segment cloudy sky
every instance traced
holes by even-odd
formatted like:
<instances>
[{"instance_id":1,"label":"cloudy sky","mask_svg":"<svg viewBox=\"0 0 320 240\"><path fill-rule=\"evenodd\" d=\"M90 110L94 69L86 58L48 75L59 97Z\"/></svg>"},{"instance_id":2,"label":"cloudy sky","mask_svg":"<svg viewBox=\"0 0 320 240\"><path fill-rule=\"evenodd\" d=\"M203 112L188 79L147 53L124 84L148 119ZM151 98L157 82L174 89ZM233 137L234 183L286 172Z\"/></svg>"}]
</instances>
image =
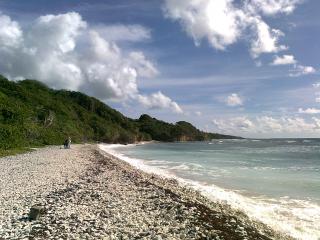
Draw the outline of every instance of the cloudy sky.
<instances>
[{"instance_id":1,"label":"cloudy sky","mask_svg":"<svg viewBox=\"0 0 320 240\"><path fill-rule=\"evenodd\" d=\"M170 122L185 120L204 130L250 137L320 137L320 65L319 61L320 45L320 2L316 0L128 0L58 0L54 1L40 0L0 0L0 73L14 81L26 78L37 79L56 89L67 89L81 91L96 97L129 116L136 118L143 112Z\"/></svg>"}]
</instances>

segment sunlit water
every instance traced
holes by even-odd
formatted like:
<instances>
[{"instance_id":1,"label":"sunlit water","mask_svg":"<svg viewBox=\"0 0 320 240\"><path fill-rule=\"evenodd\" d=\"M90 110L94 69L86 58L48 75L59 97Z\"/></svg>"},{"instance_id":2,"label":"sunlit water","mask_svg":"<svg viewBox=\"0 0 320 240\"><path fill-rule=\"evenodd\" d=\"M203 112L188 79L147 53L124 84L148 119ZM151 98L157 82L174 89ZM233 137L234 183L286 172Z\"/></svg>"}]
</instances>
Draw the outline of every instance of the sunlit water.
<instances>
[{"instance_id":1,"label":"sunlit water","mask_svg":"<svg viewBox=\"0 0 320 240\"><path fill-rule=\"evenodd\" d=\"M320 240L320 140L314 139L277 139L275 140L218 140L210 142L170 143L151 143L139 145L115 146L101 145L102 148L129 162L142 170L176 178L182 182L199 190L206 196L213 200L226 202L234 207L246 212L250 217L260 220L277 230L283 231L297 238L307 240Z\"/></svg>"}]
</instances>

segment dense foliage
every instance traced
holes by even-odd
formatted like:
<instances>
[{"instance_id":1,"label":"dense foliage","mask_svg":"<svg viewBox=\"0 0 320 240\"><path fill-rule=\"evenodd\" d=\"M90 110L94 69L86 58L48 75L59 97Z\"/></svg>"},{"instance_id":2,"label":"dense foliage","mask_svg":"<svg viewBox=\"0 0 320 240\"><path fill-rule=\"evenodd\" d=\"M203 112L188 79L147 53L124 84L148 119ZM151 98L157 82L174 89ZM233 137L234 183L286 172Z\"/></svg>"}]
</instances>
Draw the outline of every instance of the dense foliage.
<instances>
[{"instance_id":1,"label":"dense foliage","mask_svg":"<svg viewBox=\"0 0 320 240\"><path fill-rule=\"evenodd\" d=\"M144 140L174 141L203 140L214 138L230 138L230 136L215 134L201 132L187 122L179 122L172 124L160 121L147 115L143 115L137 120L130 119L98 100L94 98L78 92L51 89L37 81L31 80L27 80L16 82L9 81L0 75L0 149L9 149L30 146L37 146L51 144L61 144L66 137L70 136L74 142L97 141L112 143L127 143Z\"/></svg>"},{"instance_id":2,"label":"dense foliage","mask_svg":"<svg viewBox=\"0 0 320 240\"><path fill-rule=\"evenodd\" d=\"M237 138L232 136L224 135L213 133L206 133L197 129L193 125L189 123L184 121L180 121L175 124L171 124L163 121L158 120L147 115L144 114L136 121L141 132L144 132L149 134L153 140L164 141L199 141L215 139L226 138Z\"/></svg>"}]
</instances>

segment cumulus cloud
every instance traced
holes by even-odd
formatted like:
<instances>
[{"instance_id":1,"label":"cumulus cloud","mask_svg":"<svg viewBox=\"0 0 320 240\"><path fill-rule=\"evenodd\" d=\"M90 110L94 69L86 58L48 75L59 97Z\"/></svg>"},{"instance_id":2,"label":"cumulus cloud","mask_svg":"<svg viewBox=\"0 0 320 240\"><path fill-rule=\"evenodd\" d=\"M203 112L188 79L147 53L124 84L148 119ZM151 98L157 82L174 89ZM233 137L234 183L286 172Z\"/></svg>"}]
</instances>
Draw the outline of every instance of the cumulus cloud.
<instances>
[{"instance_id":1,"label":"cumulus cloud","mask_svg":"<svg viewBox=\"0 0 320 240\"><path fill-rule=\"evenodd\" d=\"M318 114L320 113L320 109L314 108L309 108L305 109L299 108L298 112L300 113L307 114Z\"/></svg>"},{"instance_id":2,"label":"cumulus cloud","mask_svg":"<svg viewBox=\"0 0 320 240\"><path fill-rule=\"evenodd\" d=\"M254 118L242 117L237 117L226 119L214 119L212 122L216 128L227 133L243 132L246 133L267 133L265 134L274 133L304 133L308 132L313 133L316 131L320 131L320 119L314 117L309 121L303 118L295 117L286 117L276 118L268 116L262 116Z\"/></svg>"},{"instance_id":3,"label":"cumulus cloud","mask_svg":"<svg viewBox=\"0 0 320 240\"><path fill-rule=\"evenodd\" d=\"M234 93L233 93L227 97L225 101L228 106L239 106L243 105L243 100L238 94Z\"/></svg>"},{"instance_id":4,"label":"cumulus cloud","mask_svg":"<svg viewBox=\"0 0 320 240\"><path fill-rule=\"evenodd\" d=\"M315 73L317 71L311 66L306 66L298 65L296 69L298 70L298 72L304 75L307 74Z\"/></svg>"},{"instance_id":5,"label":"cumulus cloud","mask_svg":"<svg viewBox=\"0 0 320 240\"><path fill-rule=\"evenodd\" d=\"M253 18L252 23L253 21L252 27L250 28L254 29L254 30L256 37L251 40L251 51L250 49L251 55L255 58L256 58L263 53L272 53L281 51L287 49L287 47L283 45L278 45L279 37L284 35L280 30L276 29L272 29L263 21L259 18Z\"/></svg>"},{"instance_id":6,"label":"cumulus cloud","mask_svg":"<svg viewBox=\"0 0 320 240\"><path fill-rule=\"evenodd\" d=\"M92 28L96 31L99 32L101 36L105 39L109 41L113 41L117 42L122 41L127 41L136 42L145 41L151 39L151 30L141 25L135 24L131 25L115 24L113 25L98 25Z\"/></svg>"},{"instance_id":7,"label":"cumulus cloud","mask_svg":"<svg viewBox=\"0 0 320 240\"><path fill-rule=\"evenodd\" d=\"M283 55L282 57L276 56L275 57L272 63L272 65L287 65L296 64L297 62L294 57L293 55Z\"/></svg>"},{"instance_id":8,"label":"cumulus cloud","mask_svg":"<svg viewBox=\"0 0 320 240\"><path fill-rule=\"evenodd\" d=\"M296 65L295 64L294 69L292 69L290 74L289 75L289 76L294 77L298 77L302 75L306 75L313 74L317 71L316 70L315 68L311 66Z\"/></svg>"},{"instance_id":9,"label":"cumulus cloud","mask_svg":"<svg viewBox=\"0 0 320 240\"><path fill-rule=\"evenodd\" d=\"M251 55L255 58L264 53L271 53L278 52L288 48L286 46L279 44L279 38L284 35L280 30L270 27L263 19L263 15L274 15L282 13L288 14L292 12L300 1L296 0L249 0L238 3L232 0L194 0L190 1L180 0L165 0L164 10L165 16L175 21L179 21L188 35L192 37L198 46L203 39L206 39L212 47L223 51L228 46L244 39L248 40L251 46L250 51Z\"/></svg>"},{"instance_id":10,"label":"cumulus cloud","mask_svg":"<svg viewBox=\"0 0 320 240\"><path fill-rule=\"evenodd\" d=\"M1 25L3 29L7 29L7 31L14 32L20 34L11 34L9 40L16 44L8 45L1 42L0 52L1 56L0 63L0 72L12 79L27 78L38 79L55 88L60 88L77 89L81 83L81 71L77 63L73 53L76 45L76 40L82 30L86 28L86 24L77 13L70 13L63 15L48 15L40 17L35 20L33 24L23 31L21 29L18 23L13 21L7 16L2 15L1 20L6 19ZM6 38L5 31L1 31L0 35L0 39Z\"/></svg>"},{"instance_id":11,"label":"cumulus cloud","mask_svg":"<svg viewBox=\"0 0 320 240\"><path fill-rule=\"evenodd\" d=\"M296 7L296 5L302 2L302 0L254 0L250 1L250 7L254 9L254 11L259 11L266 15L274 15L278 13L282 13L289 14L293 12Z\"/></svg>"},{"instance_id":12,"label":"cumulus cloud","mask_svg":"<svg viewBox=\"0 0 320 240\"><path fill-rule=\"evenodd\" d=\"M154 64L140 51L134 51L122 50L115 41L107 40L94 28L84 21L78 13L70 12L65 14L41 16L28 26L22 27L8 16L0 14L0 72L10 79L14 80L26 78L39 80L54 88L61 89L79 90L104 100L111 99L119 101L138 100L142 95L138 89L138 79L142 77L153 78L158 72ZM168 108L177 112L182 111L179 105L161 93L156 93L150 96L144 96L145 102L152 102L152 108ZM135 33L144 31L135 26L124 30L122 25L120 32L131 32L122 38L130 40ZM148 37L147 33L141 34L140 39ZM120 39L114 32L113 40ZM114 25L111 29L116 32ZM163 101L155 101L156 98Z\"/></svg>"},{"instance_id":13,"label":"cumulus cloud","mask_svg":"<svg viewBox=\"0 0 320 240\"><path fill-rule=\"evenodd\" d=\"M281 132L283 129L283 127L280 121L279 120L272 117L267 116L257 117L257 122L262 130L260 131L266 131Z\"/></svg>"},{"instance_id":14,"label":"cumulus cloud","mask_svg":"<svg viewBox=\"0 0 320 240\"><path fill-rule=\"evenodd\" d=\"M22 32L18 23L14 21L12 21L8 16L0 14L0 48L15 47L19 45L22 40Z\"/></svg>"},{"instance_id":15,"label":"cumulus cloud","mask_svg":"<svg viewBox=\"0 0 320 240\"><path fill-rule=\"evenodd\" d=\"M183 111L177 103L173 101L168 97L163 94L159 91L160 92L154 93L149 96L138 95L137 97L139 102L146 107L151 109L156 108L168 108L177 113L183 113Z\"/></svg>"},{"instance_id":16,"label":"cumulus cloud","mask_svg":"<svg viewBox=\"0 0 320 240\"><path fill-rule=\"evenodd\" d=\"M146 59L145 55L141 52L134 51L129 54L130 60L131 60L133 65L136 69L138 74L143 77L147 77L150 78L158 74L159 73L154 64L147 59Z\"/></svg>"},{"instance_id":17,"label":"cumulus cloud","mask_svg":"<svg viewBox=\"0 0 320 240\"><path fill-rule=\"evenodd\" d=\"M212 46L218 49L225 49L225 47L237 41L241 33L238 20L239 16L231 1L227 0L217 1L209 1L205 0L199 1L167 0L165 2L165 12L166 16L174 20L180 21L188 34L194 38L196 44L198 45L202 38L206 38Z\"/></svg>"},{"instance_id":18,"label":"cumulus cloud","mask_svg":"<svg viewBox=\"0 0 320 240\"><path fill-rule=\"evenodd\" d=\"M279 65L293 65L293 67L290 71L290 72L289 76L294 77L298 77L302 75L307 75L312 74L316 72L316 70L314 67L310 66L306 66L298 64L298 62L293 55L283 55L282 57L276 56L271 64L276 66Z\"/></svg>"},{"instance_id":19,"label":"cumulus cloud","mask_svg":"<svg viewBox=\"0 0 320 240\"><path fill-rule=\"evenodd\" d=\"M244 131L242 132L250 131L253 127L254 129L254 124L249 118L245 117L234 117L236 118L228 119L227 121L223 119L214 119L212 122L218 129L223 131L227 132Z\"/></svg>"},{"instance_id":20,"label":"cumulus cloud","mask_svg":"<svg viewBox=\"0 0 320 240\"><path fill-rule=\"evenodd\" d=\"M288 132L304 132L304 131L308 132L316 130L320 130L318 129L318 125L314 122L308 122L303 118L284 118L282 121L284 130Z\"/></svg>"}]
</instances>

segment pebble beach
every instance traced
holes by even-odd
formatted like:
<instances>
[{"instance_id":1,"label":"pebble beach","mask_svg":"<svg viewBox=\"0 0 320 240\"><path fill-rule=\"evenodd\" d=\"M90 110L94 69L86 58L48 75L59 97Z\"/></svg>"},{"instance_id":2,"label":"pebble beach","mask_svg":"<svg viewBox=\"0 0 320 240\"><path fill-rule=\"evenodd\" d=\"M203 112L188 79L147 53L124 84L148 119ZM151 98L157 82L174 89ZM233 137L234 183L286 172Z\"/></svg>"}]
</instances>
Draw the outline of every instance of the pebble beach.
<instances>
[{"instance_id":1,"label":"pebble beach","mask_svg":"<svg viewBox=\"0 0 320 240\"><path fill-rule=\"evenodd\" d=\"M71 149L63 149L59 146L53 146L37 149L31 152L19 155L0 158L0 239L153 239L157 240L166 239L225 239L244 240L293 239L274 231L262 223L249 219L244 213L234 210L226 204L211 202L196 191L186 187L182 187L176 180L163 178L157 175L144 173L112 155L99 149L97 145L84 144L86 145L72 145ZM37 220L31 220L29 216L31 206L39 206L43 211Z\"/></svg>"}]
</instances>

